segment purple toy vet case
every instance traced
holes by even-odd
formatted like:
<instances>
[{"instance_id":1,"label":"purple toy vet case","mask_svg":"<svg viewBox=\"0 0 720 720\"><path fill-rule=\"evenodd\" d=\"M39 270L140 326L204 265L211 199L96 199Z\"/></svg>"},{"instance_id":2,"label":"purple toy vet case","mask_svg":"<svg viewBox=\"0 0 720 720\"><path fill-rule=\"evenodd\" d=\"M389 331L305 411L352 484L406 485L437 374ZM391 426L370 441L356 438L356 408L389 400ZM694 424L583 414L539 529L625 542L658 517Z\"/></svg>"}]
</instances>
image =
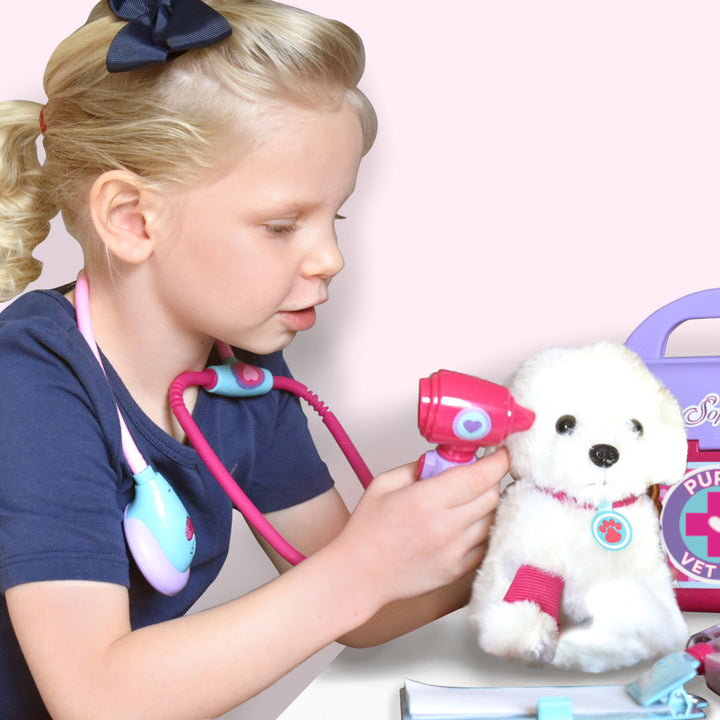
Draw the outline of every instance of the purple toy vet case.
<instances>
[{"instance_id":1,"label":"purple toy vet case","mask_svg":"<svg viewBox=\"0 0 720 720\"><path fill-rule=\"evenodd\" d=\"M658 488L657 498L661 506L662 539L671 565L677 577L677 598L681 609L692 611L720 611L720 357L665 357L669 336L681 324L689 320L720 318L720 288L693 293L672 302L653 313L631 334L626 343L627 347L639 354L653 373L677 398L682 408L688 439L688 455L687 472L682 481L669 488Z\"/></svg>"}]
</instances>

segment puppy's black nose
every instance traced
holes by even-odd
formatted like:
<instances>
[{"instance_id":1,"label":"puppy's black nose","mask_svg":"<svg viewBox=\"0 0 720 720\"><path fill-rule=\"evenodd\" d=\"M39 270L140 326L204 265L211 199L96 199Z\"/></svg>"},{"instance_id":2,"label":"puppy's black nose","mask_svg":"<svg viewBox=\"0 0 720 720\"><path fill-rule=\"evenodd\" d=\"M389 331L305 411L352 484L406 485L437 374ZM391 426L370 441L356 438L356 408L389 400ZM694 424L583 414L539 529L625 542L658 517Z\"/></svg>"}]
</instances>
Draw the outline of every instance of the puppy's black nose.
<instances>
[{"instance_id":1,"label":"puppy's black nose","mask_svg":"<svg viewBox=\"0 0 720 720\"><path fill-rule=\"evenodd\" d=\"M605 444L598 444L591 447L589 451L589 456L592 462L597 466L601 468L608 468L615 464L619 459L620 455L618 450L613 446Z\"/></svg>"}]
</instances>

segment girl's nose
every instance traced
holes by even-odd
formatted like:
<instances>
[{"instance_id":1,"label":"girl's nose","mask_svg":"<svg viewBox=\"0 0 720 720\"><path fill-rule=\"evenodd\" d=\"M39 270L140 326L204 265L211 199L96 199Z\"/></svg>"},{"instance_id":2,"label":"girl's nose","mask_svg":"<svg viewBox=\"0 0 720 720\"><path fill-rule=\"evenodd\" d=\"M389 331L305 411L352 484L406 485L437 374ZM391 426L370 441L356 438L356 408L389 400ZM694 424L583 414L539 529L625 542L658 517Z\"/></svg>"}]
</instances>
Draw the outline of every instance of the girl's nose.
<instances>
[{"instance_id":1,"label":"girl's nose","mask_svg":"<svg viewBox=\"0 0 720 720\"><path fill-rule=\"evenodd\" d=\"M338 246L336 234L333 230L315 239L304 260L302 271L306 277L319 277L329 280L340 272L344 266L344 260Z\"/></svg>"}]
</instances>

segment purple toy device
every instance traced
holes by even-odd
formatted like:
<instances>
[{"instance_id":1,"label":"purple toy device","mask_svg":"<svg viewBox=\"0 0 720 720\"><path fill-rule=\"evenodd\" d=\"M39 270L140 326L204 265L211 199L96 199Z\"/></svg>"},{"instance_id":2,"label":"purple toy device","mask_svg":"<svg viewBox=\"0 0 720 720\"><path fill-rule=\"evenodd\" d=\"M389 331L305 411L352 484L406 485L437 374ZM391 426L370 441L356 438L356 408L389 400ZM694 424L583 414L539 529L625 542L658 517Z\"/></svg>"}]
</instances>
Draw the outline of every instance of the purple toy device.
<instances>
[{"instance_id":1,"label":"purple toy device","mask_svg":"<svg viewBox=\"0 0 720 720\"><path fill-rule=\"evenodd\" d=\"M720 318L720 288L690 294L666 305L648 317L628 338L626 346L640 355L651 371L677 398L682 408L688 439L688 457L687 472L682 481L670 488L659 488L658 499L662 505L661 521L663 542L678 581L677 598L681 609L692 611L720 611L720 357L666 357L668 337L681 324L689 320Z\"/></svg>"}]
</instances>

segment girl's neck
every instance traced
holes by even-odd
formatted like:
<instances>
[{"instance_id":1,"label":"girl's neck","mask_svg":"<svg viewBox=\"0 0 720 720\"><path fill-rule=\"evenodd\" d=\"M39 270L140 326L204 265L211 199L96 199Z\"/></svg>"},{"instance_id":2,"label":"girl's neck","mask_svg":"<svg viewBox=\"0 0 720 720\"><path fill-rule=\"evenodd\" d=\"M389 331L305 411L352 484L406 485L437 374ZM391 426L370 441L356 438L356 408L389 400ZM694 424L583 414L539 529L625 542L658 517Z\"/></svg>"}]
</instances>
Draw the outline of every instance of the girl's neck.
<instances>
[{"instance_id":1,"label":"girl's neck","mask_svg":"<svg viewBox=\"0 0 720 720\"><path fill-rule=\"evenodd\" d=\"M187 370L199 370L205 367L213 345L213 338L191 336L172 325L166 313L161 311L150 295L138 292L137 284L125 278L111 278L107 283L101 274L93 274L90 289L90 313L97 344L120 377L137 404L150 419L164 431L181 442L185 441L184 433L171 413L167 397L169 386L176 376ZM186 392L186 404L192 411L197 399L197 387ZM145 302L137 302L137 297L142 297ZM70 294L69 299L74 303L74 297Z\"/></svg>"}]
</instances>

